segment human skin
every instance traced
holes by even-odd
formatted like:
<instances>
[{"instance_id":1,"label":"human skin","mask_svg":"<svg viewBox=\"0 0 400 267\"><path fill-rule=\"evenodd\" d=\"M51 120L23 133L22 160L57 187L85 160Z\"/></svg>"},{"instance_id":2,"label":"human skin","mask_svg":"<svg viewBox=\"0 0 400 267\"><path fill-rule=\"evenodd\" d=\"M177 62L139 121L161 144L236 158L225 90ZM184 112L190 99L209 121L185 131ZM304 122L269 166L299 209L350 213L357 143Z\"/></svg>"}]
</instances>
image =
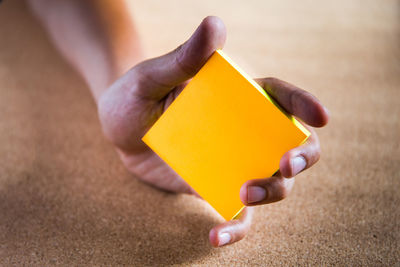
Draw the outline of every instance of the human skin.
<instances>
[{"instance_id":1,"label":"human skin","mask_svg":"<svg viewBox=\"0 0 400 267\"><path fill-rule=\"evenodd\" d=\"M65 58L69 61L86 80L97 104L99 116L104 134L113 145L126 168L138 178L160 189L178 193L196 194L186 182L167 165L148 147L140 139L180 93L190 78L194 76L216 49L223 48L226 38L226 27L218 17L208 17L204 19L190 38L178 48L163 56L142 61L143 56L132 19L128 13L124 2L115 0L88 1L72 0L30 0L28 3L47 31L54 44ZM327 124L329 117L327 109L311 94L293 85L275 78L262 78L256 80L286 111L300 119L312 134L306 143L285 153L280 161L280 171L272 177L247 181L238 193L243 203L247 206L238 219L225 222L212 228L209 235L210 243L216 247L233 243L242 239L250 228L254 211L252 206L272 203L283 199L289 195L295 180L294 176L316 163L320 156L320 145L317 135L312 127L321 127Z\"/></svg>"}]
</instances>

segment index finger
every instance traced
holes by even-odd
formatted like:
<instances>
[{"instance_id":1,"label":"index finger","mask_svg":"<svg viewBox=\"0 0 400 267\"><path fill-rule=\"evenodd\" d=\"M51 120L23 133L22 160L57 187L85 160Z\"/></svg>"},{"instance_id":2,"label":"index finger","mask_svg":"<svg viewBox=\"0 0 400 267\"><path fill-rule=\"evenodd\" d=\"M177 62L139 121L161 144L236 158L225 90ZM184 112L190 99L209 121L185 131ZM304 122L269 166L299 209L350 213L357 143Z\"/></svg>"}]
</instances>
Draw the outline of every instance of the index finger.
<instances>
[{"instance_id":1,"label":"index finger","mask_svg":"<svg viewBox=\"0 0 400 267\"><path fill-rule=\"evenodd\" d=\"M321 127L326 125L329 119L329 112L326 107L323 106L317 98L308 92L284 81L274 78L260 78L255 81L274 98L287 112L294 115L313 127Z\"/></svg>"}]
</instances>

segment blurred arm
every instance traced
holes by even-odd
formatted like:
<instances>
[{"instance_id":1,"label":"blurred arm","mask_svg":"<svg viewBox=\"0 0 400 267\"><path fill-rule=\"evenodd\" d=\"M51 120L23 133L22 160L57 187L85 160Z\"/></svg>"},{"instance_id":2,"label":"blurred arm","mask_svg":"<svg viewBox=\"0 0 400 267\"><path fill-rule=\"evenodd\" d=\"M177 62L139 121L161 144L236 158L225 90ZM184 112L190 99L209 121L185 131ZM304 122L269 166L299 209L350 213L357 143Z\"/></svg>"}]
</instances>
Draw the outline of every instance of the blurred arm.
<instances>
[{"instance_id":1,"label":"blurred arm","mask_svg":"<svg viewBox=\"0 0 400 267\"><path fill-rule=\"evenodd\" d=\"M130 15L124 0L31 0L27 0L28 5L31 7L32 11L42 23L56 47L61 53L80 73L85 79L91 90L96 102L102 93L114 81L142 58L142 54L133 21Z\"/></svg>"}]
</instances>

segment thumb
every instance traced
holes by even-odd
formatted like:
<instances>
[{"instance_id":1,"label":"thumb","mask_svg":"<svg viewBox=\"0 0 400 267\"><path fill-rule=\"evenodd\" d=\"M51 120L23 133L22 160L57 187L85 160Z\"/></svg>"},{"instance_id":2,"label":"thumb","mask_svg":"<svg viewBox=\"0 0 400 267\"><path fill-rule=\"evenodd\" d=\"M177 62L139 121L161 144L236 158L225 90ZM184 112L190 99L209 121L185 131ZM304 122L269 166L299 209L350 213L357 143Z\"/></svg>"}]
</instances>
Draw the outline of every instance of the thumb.
<instances>
[{"instance_id":1,"label":"thumb","mask_svg":"<svg viewBox=\"0 0 400 267\"><path fill-rule=\"evenodd\" d=\"M142 62L130 70L131 74L124 76L128 78L128 83L131 81L139 82L140 86L136 86L135 90L138 96L144 97L148 99L160 100L176 86L194 76L206 62L216 49L223 48L226 38L226 29L224 24L220 18L211 16L204 19L190 38L183 44L171 52L165 55Z\"/></svg>"}]
</instances>

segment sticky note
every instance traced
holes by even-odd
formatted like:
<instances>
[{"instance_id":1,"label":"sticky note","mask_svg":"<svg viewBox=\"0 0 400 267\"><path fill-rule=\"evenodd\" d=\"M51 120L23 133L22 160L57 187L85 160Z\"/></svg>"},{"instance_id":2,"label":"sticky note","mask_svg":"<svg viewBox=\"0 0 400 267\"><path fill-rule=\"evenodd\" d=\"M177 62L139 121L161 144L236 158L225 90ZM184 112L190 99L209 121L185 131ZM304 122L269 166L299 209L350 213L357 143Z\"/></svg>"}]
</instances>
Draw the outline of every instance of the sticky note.
<instances>
[{"instance_id":1,"label":"sticky note","mask_svg":"<svg viewBox=\"0 0 400 267\"><path fill-rule=\"evenodd\" d=\"M251 179L266 178L272 176L279 168L280 159L285 152L303 143L310 134L295 118L285 113L264 90L220 50L217 50L145 135L142 140L156 153L226 220L232 219L243 207L239 194L240 189L244 182Z\"/></svg>"}]
</instances>

